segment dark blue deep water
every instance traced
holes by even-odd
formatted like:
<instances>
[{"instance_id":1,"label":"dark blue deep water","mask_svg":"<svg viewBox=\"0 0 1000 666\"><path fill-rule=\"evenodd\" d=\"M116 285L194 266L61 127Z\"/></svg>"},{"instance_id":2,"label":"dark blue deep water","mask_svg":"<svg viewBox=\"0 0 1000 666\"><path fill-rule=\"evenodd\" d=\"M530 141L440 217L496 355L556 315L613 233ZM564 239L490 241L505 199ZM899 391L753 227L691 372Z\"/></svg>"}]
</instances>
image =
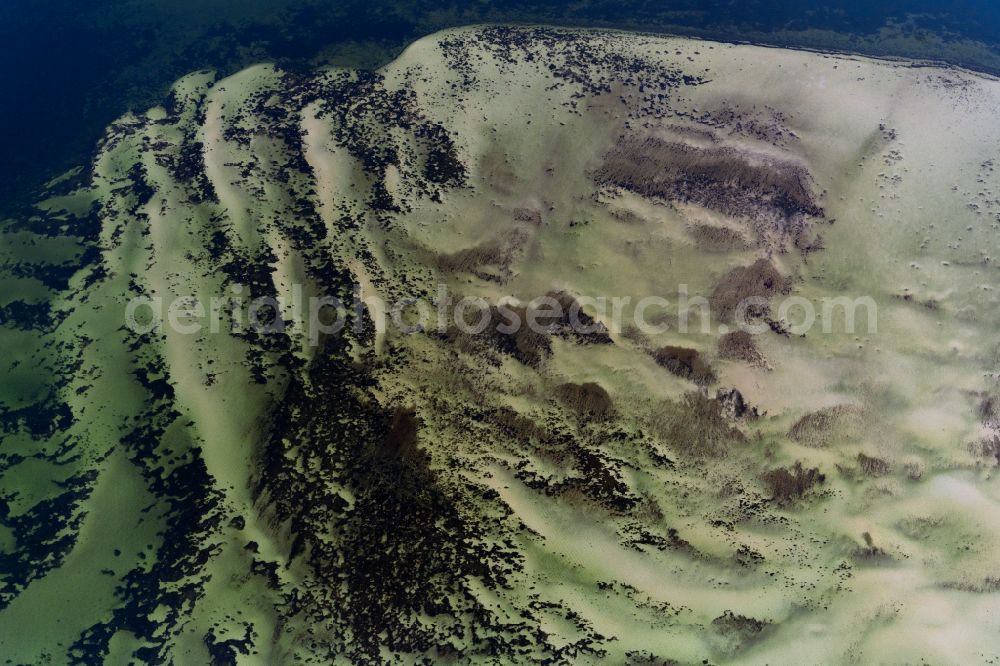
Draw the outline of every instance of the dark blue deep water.
<instances>
[{"instance_id":1,"label":"dark blue deep water","mask_svg":"<svg viewBox=\"0 0 1000 666\"><path fill-rule=\"evenodd\" d=\"M230 72L254 61L278 60L291 67L327 62L375 66L414 38L443 27L485 21L543 22L553 24L602 26L883 55L932 58L991 72L1000 72L1000 0L905 1L899 0L839 0L832 2L804 2L800 0L607 0L559 1L485 0L467 3L367 0L5 0L0 5L0 212L11 212L33 199L44 181L85 160L104 126L130 108L147 106L161 98L172 81L188 71L208 67Z\"/></svg>"}]
</instances>

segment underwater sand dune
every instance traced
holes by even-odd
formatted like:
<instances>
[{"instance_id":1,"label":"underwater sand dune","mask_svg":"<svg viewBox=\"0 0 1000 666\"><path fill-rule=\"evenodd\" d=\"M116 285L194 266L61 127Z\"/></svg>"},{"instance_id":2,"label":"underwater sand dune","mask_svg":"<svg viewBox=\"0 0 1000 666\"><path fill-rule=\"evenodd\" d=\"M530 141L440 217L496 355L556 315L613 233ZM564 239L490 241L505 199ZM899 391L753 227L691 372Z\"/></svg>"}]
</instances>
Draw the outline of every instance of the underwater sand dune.
<instances>
[{"instance_id":1,"label":"underwater sand dune","mask_svg":"<svg viewBox=\"0 0 1000 666\"><path fill-rule=\"evenodd\" d=\"M981 663L1000 657L1000 512L997 353L1000 180L992 162L1000 141L1000 83L984 76L916 64L611 32L487 26L442 32L420 40L378 73L330 69L302 74L263 64L219 81L210 71L183 77L162 105L110 125L87 168L57 185L32 218L6 222L2 238L4 382L0 392L0 653L13 664L602 663ZM494 318L542 321L541 329L469 331L415 322L417 300L438 307L443 287L450 298L481 297ZM357 292L369 303L346 310L343 330L318 332L300 305L326 295L349 305ZM129 326L125 315L136 300L179 304L175 324ZM266 330L246 325L236 300L274 302ZM222 299L215 331L186 309ZM631 325L640 300L663 298L645 312L653 328ZM550 315L533 303L545 296L571 314ZM599 297L623 299L620 315L600 307Z\"/></svg>"}]
</instances>

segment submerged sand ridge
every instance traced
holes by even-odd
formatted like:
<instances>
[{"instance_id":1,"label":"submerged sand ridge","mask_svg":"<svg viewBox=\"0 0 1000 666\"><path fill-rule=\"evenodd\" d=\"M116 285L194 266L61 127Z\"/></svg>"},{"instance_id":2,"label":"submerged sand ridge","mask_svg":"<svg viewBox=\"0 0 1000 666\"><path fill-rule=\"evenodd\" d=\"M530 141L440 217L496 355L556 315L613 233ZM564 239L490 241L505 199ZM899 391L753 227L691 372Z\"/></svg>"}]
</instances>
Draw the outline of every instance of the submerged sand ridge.
<instances>
[{"instance_id":1,"label":"submerged sand ridge","mask_svg":"<svg viewBox=\"0 0 1000 666\"><path fill-rule=\"evenodd\" d=\"M440 33L418 41L383 71L290 73L265 64L220 81L206 71L183 78L162 106L110 126L85 177L3 231L3 344L11 350L0 408L0 628L0 652L14 663L467 663L979 663L998 656L997 524L996 268L1000 207L993 157L1000 140L1000 83L961 71L848 57L620 33L484 26ZM454 326L405 334L364 309L337 335L315 337L288 309L283 332L130 330L123 316L133 298L269 297L287 304L327 294L350 302L356 286L387 301L477 296L524 319L537 296L582 306L588 334L555 317L544 331L466 333ZM587 299L616 297L669 299L649 315L663 330L645 332L601 312ZM799 333L790 299L870 299L851 331L842 310L817 308L817 324ZM736 330L736 309L750 296L756 333ZM697 305L680 306L679 286L712 309L705 329Z\"/></svg>"}]
</instances>

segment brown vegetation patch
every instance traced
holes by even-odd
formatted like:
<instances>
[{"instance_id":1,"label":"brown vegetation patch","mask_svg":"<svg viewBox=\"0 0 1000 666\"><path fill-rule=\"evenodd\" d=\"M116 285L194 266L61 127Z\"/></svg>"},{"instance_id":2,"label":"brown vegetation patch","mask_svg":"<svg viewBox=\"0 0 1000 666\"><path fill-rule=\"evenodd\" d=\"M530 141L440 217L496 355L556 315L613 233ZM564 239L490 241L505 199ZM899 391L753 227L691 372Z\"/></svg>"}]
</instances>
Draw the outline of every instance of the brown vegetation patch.
<instances>
[{"instance_id":1,"label":"brown vegetation patch","mask_svg":"<svg viewBox=\"0 0 1000 666\"><path fill-rule=\"evenodd\" d=\"M547 297L555 300L559 306L559 316L538 319L539 323L551 326L556 334L572 338L581 343L594 344L611 344L612 340L606 327L603 323L598 322L584 311L581 305L574 296L564 291L548 292Z\"/></svg>"},{"instance_id":2,"label":"brown vegetation patch","mask_svg":"<svg viewBox=\"0 0 1000 666\"><path fill-rule=\"evenodd\" d=\"M566 292L550 292L548 296L553 302L520 306L508 304L489 306L488 313L467 314L467 323L471 326L488 316L488 322L481 332L468 332L452 324L444 336L463 350L468 352L490 348L515 358L522 363L531 367L538 367L545 356L551 353L550 335L572 339L581 344L613 344L607 328L584 312L574 297ZM529 319L535 323L531 326Z\"/></svg>"},{"instance_id":3,"label":"brown vegetation patch","mask_svg":"<svg viewBox=\"0 0 1000 666\"><path fill-rule=\"evenodd\" d=\"M697 350L683 347L667 345L655 351L653 356L657 363L676 376L689 380L699 385L708 385L715 381L716 377L710 366L701 356Z\"/></svg>"},{"instance_id":4,"label":"brown vegetation patch","mask_svg":"<svg viewBox=\"0 0 1000 666\"><path fill-rule=\"evenodd\" d=\"M931 516L911 515L902 519L897 523L897 527L902 534L911 539L918 540L922 540L926 539L946 524L942 516Z\"/></svg>"},{"instance_id":5,"label":"brown vegetation patch","mask_svg":"<svg viewBox=\"0 0 1000 666\"><path fill-rule=\"evenodd\" d=\"M859 407L848 405L836 405L807 414L799 419L789 430L788 435L792 440L800 444L816 448L825 447L829 445L834 435L839 434L848 437L856 436L861 428L863 412Z\"/></svg>"},{"instance_id":6,"label":"brown vegetation patch","mask_svg":"<svg viewBox=\"0 0 1000 666\"><path fill-rule=\"evenodd\" d=\"M752 407L747 403L739 389L733 388L728 390L724 389L719 389L716 393L716 399L722 407L723 412L728 417L732 419L740 419L755 420L761 416L756 407Z\"/></svg>"},{"instance_id":7,"label":"brown vegetation patch","mask_svg":"<svg viewBox=\"0 0 1000 666\"><path fill-rule=\"evenodd\" d=\"M980 594L992 594L1000 592L1000 577L988 576L979 580L973 581L949 581L941 584L942 588Z\"/></svg>"},{"instance_id":8,"label":"brown vegetation patch","mask_svg":"<svg viewBox=\"0 0 1000 666\"><path fill-rule=\"evenodd\" d=\"M704 555L688 541L680 536L677 528L667 528L665 536L640 527L634 523L627 527L635 531L635 535L627 542L633 547L639 549L644 546L652 547L662 552L671 551L682 553L694 559ZM660 521L664 518L660 512ZM634 512L630 515L635 516Z\"/></svg>"},{"instance_id":9,"label":"brown vegetation patch","mask_svg":"<svg viewBox=\"0 0 1000 666\"><path fill-rule=\"evenodd\" d=\"M572 477L559 484L555 491L570 502L574 501L574 496L597 502L610 512L621 515L632 513L640 502L640 498L632 493L628 485L622 480L619 462L604 456L583 446L578 442L573 442L568 448L575 460L574 465L576 472Z\"/></svg>"},{"instance_id":10,"label":"brown vegetation patch","mask_svg":"<svg viewBox=\"0 0 1000 666\"><path fill-rule=\"evenodd\" d=\"M982 424L992 429L1000 429L1000 401L993 395L982 393L980 401L977 408L977 413Z\"/></svg>"},{"instance_id":11,"label":"brown vegetation patch","mask_svg":"<svg viewBox=\"0 0 1000 666\"><path fill-rule=\"evenodd\" d=\"M614 210L611 215L620 222L629 225L638 225L645 224L646 220L631 210Z\"/></svg>"},{"instance_id":12,"label":"brown vegetation patch","mask_svg":"<svg viewBox=\"0 0 1000 666\"><path fill-rule=\"evenodd\" d=\"M555 396L561 401L582 417L598 420L603 420L611 417L614 411L612 399L605 389L597 383L589 382L583 384L567 383L557 386L555 390Z\"/></svg>"},{"instance_id":13,"label":"brown vegetation patch","mask_svg":"<svg viewBox=\"0 0 1000 666\"><path fill-rule=\"evenodd\" d=\"M483 242L473 247L437 256L437 262L440 269L447 272L470 273L485 280L501 281L509 277L510 267L527 241L527 234L522 231L514 231L500 238Z\"/></svg>"},{"instance_id":14,"label":"brown vegetation patch","mask_svg":"<svg viewBox=\"0 0 1000 666\"><path fill-rule=\"evenodd\" d=\"M752 297L768 299L776 295L789 292L791 285L791 280L782 275L768 259L761 258L749 266L736 267L724 276L716 286L709 300L714 316L721 320L730 319L741 302ZM766 306L751 306L746 310L749 317L765 316L769 310Z\"/></svg>"},{"instance_id":15,"label":"brown vegetation patch","mask_svg":"<svg viewBox=\"0 0 1000 666\"><path fill-rule=\"evenodd\" d=\"M648 347L651 343L651 339L634 324L628 324L622 328L621 337L643 347Z\"/></svg>"},{"instance_id":16,"label":"brown vegetation patch","mask_svg":"<svg viewBox=\"0 0 1000 666\"><path fill-rule=\"evenodd\" d=\"M710 397L702 391L694 391L685 395L679 403L667 403L661 413L655 414L651 425L663 438L673 450L694 455L704 455L719 456L725 455L734 445L745 441L745 436L726 415L726 406L718 400Z\"/></svg>"},{"instance_id":17,"label":"brown vegetation patch","mask_svg":"<svg viewBox=\"0 0 1000 666\"><path fill-rule=\"evenodd\" d=\"M546 334L535 331L525 324L527 309L523 307L505 306L501 307L490 306L489 310L490 322L482 332L477 334L464 331L453 324L447 331L445 337L460 349L470 352L486 348L495 350L512 357L527 366L538 368L545 356L551 353L551 342ZM516 326L507 326L514 321L521 322Z\"/></svg>"},{"instance_id":18,"label":"brown vegetation patch","mask_svg":"<svg viewBox=\"0 0 1000 666\"><path fill-rule=\"evenodd\" d=\"M760 368L770 368L767 360L759 350L752 335L748 332L743 330L737 330L721 336L718 343L718 354L721 359L741 361Z\"/></svg>"},{"instance_id":19,"label":"brown vegetation patch","mask_svg":"<svg viewBox=\"0 0 1000 666\"><path fill-rule=\"evenodd\" d=\"M533 226L541 226L542 220L540 212L534 209L526 208L518 208L513 211L513 216L515 221L527 223Z\"/></svg>"},{"instance_id":20,"label":"brown vegetation patch","mask_svg":"<svg viewBox=\"0 0 1000 666\"><path fill-rule=\"evenodd\" d=\"M793 161L734 147L718 146L697 146L686 143L669 141L654 137L633 135L622 139L605 157L602 165L595 174L595 180L599 183L621 187L645 196L671 201L689 202L733 216L766 221L780 234L793 237L803 230L805 217L821 216L823 212L812 193L810 176L805 168Z\"/></svg>"},{"instance_id":21,"label":"brown vegetation patch","mask_svg":"<svg viewBox=\"0 0 1000 666\"><path fill-rule=\"evenodd\" d=\"M531 419L508 407L502 407L492 414L492 421L498 426L502 433L513 439L524 440L544 440L546 436L546 431Z\"/></svg>"},{"instance_id":22,"label":"brown vegetation patch","mask_svg":"<svg viewBox=\"0 0 1000 666\"><path fill-rule=\"evenodd\" d=\"M1000 466L1000 436L995 434L990 437L985 437L969 445L970 451L973 454L987 459L999 466Z\"/></svg>"},{"instance_id":23,"label":"brown vegetation patch","mask_svg":"<svg viewBox=\"0 0 1000 666\"><path fill-rule=\"evenodd\" d=\"M750 244L744 234L734 229L706 224L691 224L686 228L694 240L697 248L703 252L714 253L723 253L741 251L749 249Z\"/></svg>"},{"instance_id":24,"label":"brown vegetation patch","mask_svg":"<svg viewBox=\"0 0 1000 666\"><path fill-rule=\"evenodd\" d=\"M884 476L890 472L890 465L887 461L877 457L868 456L859 452L857 456L858 465L861 473L867 476Z\"/></svg>"},{"instance_id":25,"label":"brown vegetation patch","mask_svg":"<svg viewBox=\"0 0 1000 666\"><path fill-rule=\"evenodd\" d=\"M804 468L798 460L792 467L780 467L766 472L762 477L762 481L771 496L771 500L781 505L788 504L803 497L813 487L824 482L825 476L816 468Z\"/></svg>"}]
</instances>

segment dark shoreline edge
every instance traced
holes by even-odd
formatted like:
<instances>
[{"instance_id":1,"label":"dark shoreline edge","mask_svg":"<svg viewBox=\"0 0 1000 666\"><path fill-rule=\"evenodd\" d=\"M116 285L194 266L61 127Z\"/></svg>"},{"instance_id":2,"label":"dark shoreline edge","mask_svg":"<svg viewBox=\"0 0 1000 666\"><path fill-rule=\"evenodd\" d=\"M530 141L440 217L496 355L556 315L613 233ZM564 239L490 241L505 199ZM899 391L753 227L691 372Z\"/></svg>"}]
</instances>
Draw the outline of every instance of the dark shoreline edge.
<instances>
[{"instance_id":1,"label":"dark shoreline edge","mask_svg":"<svg viewBox=\"0 0 1000 666\"><path fill-rule=\"evenodd\" d=\"M770 41L757 41L750 39L738 39L721 35L625 28L613 25L553 23L522 21L500 21L496 22L479 22L445 27L424 36L430 36L437 32L482 26L513 26L525 28L538 28L623 33L656 38L679 38L724 44L796 51L848 58L856 57L916 68L925 67L956 70L973 75L1000 81L1000 55L996 56L998 63L996 68L974 62L951 61L943 58L923 57L866 51L840 49L831 47L794 45ZM400 52L422 38L420 37L408 43ZM981 45L977 42L968 42L972 44Z\"/></svg>"}]
</instances>

